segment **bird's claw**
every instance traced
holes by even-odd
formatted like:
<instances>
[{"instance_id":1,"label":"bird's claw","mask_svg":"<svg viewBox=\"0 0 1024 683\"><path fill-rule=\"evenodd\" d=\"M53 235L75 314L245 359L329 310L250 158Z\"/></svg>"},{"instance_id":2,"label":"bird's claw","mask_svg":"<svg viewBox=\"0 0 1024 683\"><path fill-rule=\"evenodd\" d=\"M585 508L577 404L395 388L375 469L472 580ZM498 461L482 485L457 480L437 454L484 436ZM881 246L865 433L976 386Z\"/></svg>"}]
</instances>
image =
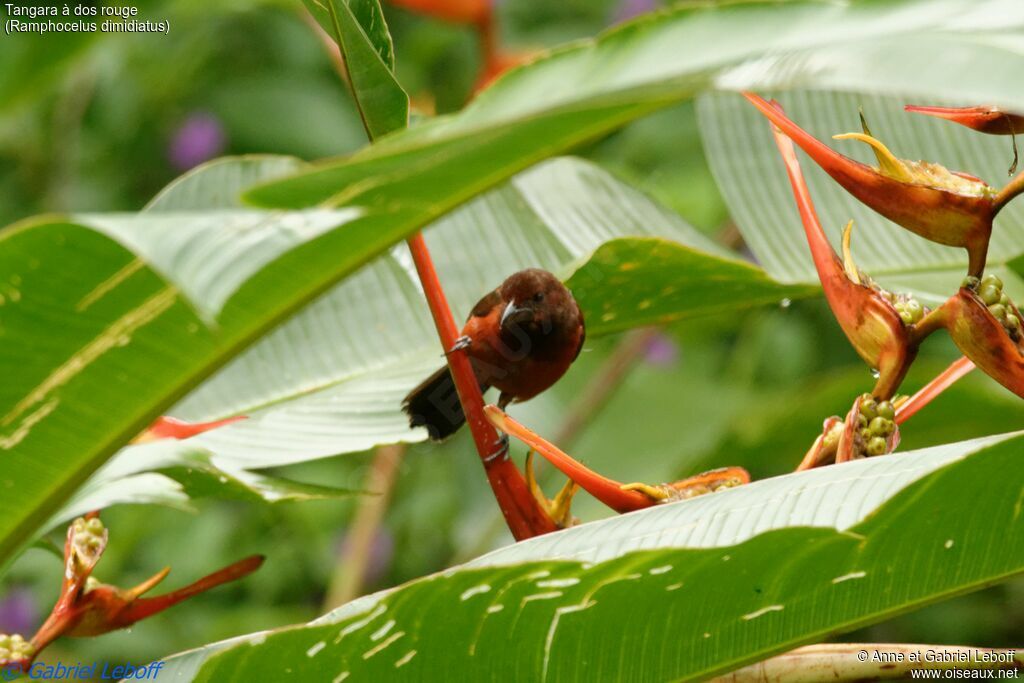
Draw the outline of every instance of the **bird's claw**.
<instances>
[{"instance_id":1,"label":"bird's claw","mask_svg":"<svg viewBox=\"0 0 1024 683\"><path fill-rule=\"evenodd\" d=\"M535 499L559 528L568 528L578 522L571 514L571 506L572 500L579 488L578 484L569 478L553 499L548 499L536 481L533 465L533 459L535 451L531 449L527 455L525 466L525 477L529 488Z\"/></svg>"},{"instance_id":2,"label":"bird's claw","mask_svg":"<svg viewBox=\"0 0 1024 683\"><path fill-rule=\"evenodd\" d=\"M446 355L469 348L472 343L472 339L467 335L462 335L456 339L451 348L447 351Z\"/></svg>"},{"instance_id":3,"label":"bird's claw","mask_svg":"<svg viewBox=\"0 0 1024 683\"><path fill-rule=\"evenodd\" d=\"M499 438L494 442L496 449L485 457L482 459L486 463L490 463L498 459L507 460L509 452L509 438L507 434L501 434Z\"/></svg>"}]
</instances>

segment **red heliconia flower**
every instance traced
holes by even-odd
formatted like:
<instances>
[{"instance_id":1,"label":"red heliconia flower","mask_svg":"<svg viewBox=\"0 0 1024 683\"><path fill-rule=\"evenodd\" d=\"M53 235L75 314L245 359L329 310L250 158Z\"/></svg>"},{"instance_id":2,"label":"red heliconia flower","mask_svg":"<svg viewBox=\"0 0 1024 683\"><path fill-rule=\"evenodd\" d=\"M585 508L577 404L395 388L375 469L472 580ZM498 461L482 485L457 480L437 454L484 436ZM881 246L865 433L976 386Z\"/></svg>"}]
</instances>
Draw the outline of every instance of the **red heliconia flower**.
<instances>
[{"instance_id":1,"label":"red heliconia flower","mask_svg":"<svg viewBox=\"0 0 1024 683\"><path fill-rule=\"evenodd\" d=\"M265 559L261 556L250 556L184 587L163 595L149 598L142 596L158 584L168 575L170 568L166 568L135 587L127 589L101 583L92 577L92 572L106 547L108 534L97 513L93 512L76 520L69 526L65 546L65 572L60 596L47 619L30 641L31 651L30 659L60 636L83 637L94 636L127 627L188 598L222 584L242 578L259 568Z\"/></svg>"},{"instance_id":2,"label":"red heliconia flower","mask_svg":"<svg viewBox=\"0 0 1024 683\"><path fill-rule=\"evenodd\" d=\"M906 105L905 111L923 114L952 121L982 133L998 135L1010 135L1024 133L1024 116L1003 111L997 107L984 105L978 106L955 108L928 106Z\"/></svg>"},{"instance_id":3,"label":"red heliconia flower","mask_svg":"<svg viewBox=\"0 0 1024 683\"><path fill-rule=\"evenodd\" d=\"M1019 133L1024 133L1024 116L1003 111L997 107L984 105L978 106L958 108L906 105L905 111L923 114L952 121L982 133L997 135L1009 135L1014 136ZM1008 171L1009 176L1013 174L1017 168L1018 158L1017 144L1014 137L1013 142L1013 161ZM997 197L997 204L1007 199L1004 197Z\"/></svg>"},{"instance_id":4,"label":"red heliconia flower","mask_svg":"<svg viewBox=\"0 0 1024 683\"><path fill-rule=\"evenodd\" d=\"M845 419L833 416L825 420L821 435L817 438L796 470L800 471L832 463L840 463L871 456L885 455L892 452L899 445L900 437L894 403L889 401L877 401L868 393L856 398Z\"/></svg>"},{"instance_id":5,"label":"red heliconia flower","mask_svg":"<svg viewBox=\"0 0 1024 683\"><path fill-rule=\"evenodd\" d=\"M995 275L989 275L977 283L972 282L962 288L932 314L948 330L954 342L965 356L984 372L1018 396L1024 397L1024 333L1021 312L1002 290L1002 283Z\"/></svg>"},{"instance_id":6,"label":"red heliconia flower","mask_svg":"<svg viewBox=\"0 0 1024 683\"><path fill-rule=\"evenodd\" d=\"M917 302L907 297L898 297L877 287L853 263L849 245L851 226L847 226L843 241L845 262L839 258L826 237L815 210L790 137L773 126L777 144L785 164L813 260L827 300L841 327L857 352L879 375L873 394L878 399L890 399L902 381L917 352L914 331L925 312ZM773 113L773 117L788 121L777 103L764 103Z\"/></svg>"},{"instance_id":7,"label":"red heliconia flower","mask_svg":"<svg viewBox=\"0 0 1024 683\"><path fill-rule=\"evenodd\" d=\"M524 442L534 451L540 454L571 480L555 500L554 510L549 510L553 519L564 522L572 519L568 512L568 505L577 486L585 490L613 510L622 513L643 509L657 504L678 501L751 482L749 473L741 467L727 467L709 471L676 482L652 485L639 483L623 484L595 472L509 416L496 406L490 405L484 407L485 416L497 429ZM527 475L529 480L534 481L528 459ZM551 502L542 498L542 503L550 506Z\"/></svg>"},{"instance_id":8,"label":"red heliconia flower","mask_svg":"<svg viewBox=\"0 0 1024 683\"><path fill-rule=\"evenodd\" d=\"M869 395L865 394L856 398L844 422L837 442L836 462L841 463L865 457L889 454L897 447L900 441L900 433L895 421L895 408L890 401L876 401Z\"/></svg>"},{"instance_id":9,"label":"red heliconia flower","mask_svg":"<svg viewBox=\"0 0 1024 683\"><path fill-rule=\"evenodd\" d=\"M922 237L941 244L965 248L969 255L968 274L979 277L983 272L994 218L1003 203L996 200L997 192L978 178L964 173L952 172L940 165L927 162L912 162L898 159L880 142L866 132L835 136L841 139L856 139L871 145L880 165L876 169L838 153L799 127L781 111L757 95L745 93L746 97L771 121L807 153L823 170L860 201L887 218Z\"/></svg>"},{"instance_id":10,"label":"red heliconia flower","mask_svg":"<svg viewBox=\"0 0 1024 683\"><path fill-rule=\"evenodd\" d=\"M824 420L821 434L817 437L797 468L797 472L828 464L835 461L840 435L846 423L837 416L831 416Z\"/></svg>"}]
</instances>

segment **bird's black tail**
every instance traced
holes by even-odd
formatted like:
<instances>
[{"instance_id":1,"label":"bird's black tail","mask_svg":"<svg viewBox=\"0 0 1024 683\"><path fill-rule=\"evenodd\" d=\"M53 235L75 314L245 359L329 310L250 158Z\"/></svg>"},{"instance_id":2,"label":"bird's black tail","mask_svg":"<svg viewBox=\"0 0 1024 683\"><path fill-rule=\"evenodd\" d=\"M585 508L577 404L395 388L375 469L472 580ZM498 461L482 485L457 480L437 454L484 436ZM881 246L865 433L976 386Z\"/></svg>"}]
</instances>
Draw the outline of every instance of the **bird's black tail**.
<instances>
[{"instance_id":1,"label":"bird's black tail","mask_svg":"<svg viewBox=\"0 0 1024 683\"><path fill-rule=\"evenodd\" d=\"M431 440L442 441L456 432L466 420L461 406L449 367L446 365L433 374L408 394L403 401L402 408L410 418L410 427L423 426L427 428Z\"/></svg>"}]
</instances>

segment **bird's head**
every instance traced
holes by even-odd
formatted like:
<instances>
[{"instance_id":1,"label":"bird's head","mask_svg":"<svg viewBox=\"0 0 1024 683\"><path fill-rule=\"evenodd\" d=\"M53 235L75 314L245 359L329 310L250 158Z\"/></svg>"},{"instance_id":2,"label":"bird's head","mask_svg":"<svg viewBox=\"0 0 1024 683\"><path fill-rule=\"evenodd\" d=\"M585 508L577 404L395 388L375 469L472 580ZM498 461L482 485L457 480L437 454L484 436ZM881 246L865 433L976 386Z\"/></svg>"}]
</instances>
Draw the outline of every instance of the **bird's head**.
<instances>
[{"instance_id":1,"label":"bird's head","mask_svg":"<svg viewBox=\"0 0 1024 683\"><path fill-rule=\"evenodd\" d=\"M506 302L501 314L501 328L506 329L514 325L538 329L546 333L557 327L579 323L580 317L579 309L571 293L559 279L549 272L541 269L525 269L512 275L505 280L500 289L502 300Z\"/></svg>"}]
</instances>

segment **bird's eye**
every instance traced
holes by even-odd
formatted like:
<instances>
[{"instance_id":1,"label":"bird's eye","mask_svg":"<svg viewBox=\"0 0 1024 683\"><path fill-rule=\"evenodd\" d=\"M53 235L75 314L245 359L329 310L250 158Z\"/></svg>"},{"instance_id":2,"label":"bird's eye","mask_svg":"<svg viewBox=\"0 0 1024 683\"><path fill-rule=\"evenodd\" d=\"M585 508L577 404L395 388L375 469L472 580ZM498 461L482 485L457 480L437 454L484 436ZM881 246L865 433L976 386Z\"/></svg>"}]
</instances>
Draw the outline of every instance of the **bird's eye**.
<instances>
[{"instance_id":1,"label":"bird's eye","mask_svg":"<svg viewBox=\"0 0 1024 683\"><path fill-rule=\"evenodd\" d=\"M539 303L543 301L544 299L544 293L542 292L537 292L532 298L533 301Z\"/></svg>"}]
</instances>

